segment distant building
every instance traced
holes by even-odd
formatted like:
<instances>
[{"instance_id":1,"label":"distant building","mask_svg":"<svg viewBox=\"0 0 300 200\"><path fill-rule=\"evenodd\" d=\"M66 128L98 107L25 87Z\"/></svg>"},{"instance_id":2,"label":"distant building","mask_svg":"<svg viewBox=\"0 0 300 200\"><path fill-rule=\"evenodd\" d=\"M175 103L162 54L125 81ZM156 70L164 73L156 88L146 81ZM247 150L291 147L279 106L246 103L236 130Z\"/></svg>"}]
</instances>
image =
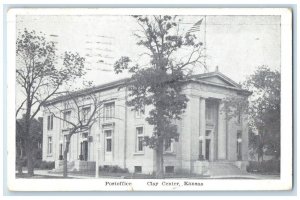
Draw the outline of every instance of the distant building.
<instances>
[{"instance_id":1,"label":"distant building","mask_svg":"<svg viewBox=\"0 0 300 200\"><path fill-rule=\"evenodd\" d=\"M170 141L164 148L164 166L166 172L177 172L203 174L209 173L209 169L215 164L235 165L243 169L248 160L248 134L247 117L239 116L229 121L225 120L225 114L221 109L223 105L222 99L234 96L249 96L249 92L244 90L236 83L218 71L195 75L184 87L183 91L189 99L187 108L180 121L176 122L180 134L178 142ZM125 104L128 94L126 87L120 88L125 80L121 80L95 87L92 92L100 93L102 98L107 100L103 107L102 118L89 130L72 136L68 158L73 169L84 170L88 164L94 164L97 158L100 166L116 165L122 168L127 168L130 172L143 173L151 173L155 171L155 151L143 145L142 137L151 136L153 127L145 121L145 117L151 108L146 107L144 111L134 111ZM43 145L43 160L50 161L56 161L56 169L61 166L64 144L64 136L68 131L68 125L61 120L53 117L46 108L44 112ZM71 106L60 113L55 113L71 121L74 114ZM54 105L63 108L66 100L62 97L48 102L46 106ZM88 114L91 104L87 103L83 107L83 112ZM79 92L82 97L91 90L84 90Z\"/></svg>"}]
</instances>

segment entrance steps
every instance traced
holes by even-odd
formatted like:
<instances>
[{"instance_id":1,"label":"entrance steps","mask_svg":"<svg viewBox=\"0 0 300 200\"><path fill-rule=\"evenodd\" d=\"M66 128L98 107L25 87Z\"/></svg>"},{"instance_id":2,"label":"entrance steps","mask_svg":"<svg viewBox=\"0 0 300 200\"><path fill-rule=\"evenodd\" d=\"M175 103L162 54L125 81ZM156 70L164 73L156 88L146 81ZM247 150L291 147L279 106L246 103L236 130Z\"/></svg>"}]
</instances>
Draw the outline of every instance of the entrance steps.
<instances>
[{"instance_id":1,"label":"entrance steps","mask_svg":"<svg viewBox=\"0 0 300 200\"><path fill-rule=\"evenodd\" d=\"M216 161L212 162L209 162L208 171L209 171L209 175L213 177L232 176L241 176L248 175L248 173L247 172L242 170L236 166L234 161Z\"/></svg>"},{"instance_id":2,"label":"entrance steps","mask_svg":"<svg viewBox=\"0 0 300 200\"><path fill-rule=\"evenodd\" d=\"M76 160L72 161L68 161L67 166L68 171L72 172L73 171L95 171L96 163L95 161L87 161ZM53 169L53 171L58 172L62 172L63 170L63 160L58 160L56 161L55 162L55 169Z\"/></svg>"},{"instance_id":3,"label":"entrance steps","mask_svg":"<svg viewBox=\"0 0 300 200\"><path fill-rule=\"evenodd\" d=\"M63 170L63 160L59 160L55 161L55 168L51 171L56 172L62 172ZM76 161L68 161L67 163L67 167L68 171L72 171L74 170L75 162Z\"/></svg>"}]
</instances>

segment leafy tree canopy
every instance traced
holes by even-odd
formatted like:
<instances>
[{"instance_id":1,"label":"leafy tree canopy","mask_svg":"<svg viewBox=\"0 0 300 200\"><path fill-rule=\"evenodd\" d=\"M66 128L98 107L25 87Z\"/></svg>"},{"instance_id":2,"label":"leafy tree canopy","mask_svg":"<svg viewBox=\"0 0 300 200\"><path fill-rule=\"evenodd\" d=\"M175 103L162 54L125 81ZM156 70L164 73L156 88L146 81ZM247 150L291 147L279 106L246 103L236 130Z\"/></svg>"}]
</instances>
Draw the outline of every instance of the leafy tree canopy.
<instances>
[{"instance_id":1,"label":"leafy tree canopy","mask_svg":"<svg viewBox=\"0 0 300 200\"><path fill-rule=\"evenodd\" d=\"M248 98L242 98L232 97L224 100L225 104L223 109L227 115L228 119L236 117L240 114L248 114L250 128L249 135L249 145L259 156L263 156L263 151L268 151L269 153L278 157L280 154L280 99L281 83L280 72L276 71L272 71L268 66L259 66L257 69L243 84L244 88L252 92L252 95Z\"/></svg>"},{"instance_id":2,"label":"leafy tree canopy","mask_svg":"<svg viewBox=\"0 0 300 200\"><path fill-rule=\"evenodd\" d=\"M201 64L200 59L202 56L202 42L196 42L196 36L189 33L180 33L180 18L177 16L133 16L141 29L134 33L138 40L137 45L144 47L145 51L143 54L148 56L150 63L145 66L140 65L137 63L132 64L131 59L127 57L122 57L115 63L114 67L116 73L120 73L127 69L132 75L128 85L130 98L127 104L136 110L141 109L146 105L153 105L147 118L148 123L154 126L153 136L145 139L146 144L153 148L159 147L163 140L179 137L176 128L173 122L180 118L186 107L188 99L182 92L183 83L187 80L191 72L189 67ZM188 55L180 59L177 53L184 48L186 53L188 51Z\"/></svg>"},{"instance_id":3,"label":"leafy tree canopy","mask_svg":"<svg viewBox=\"0 0 300 200\"><path fill-rule=\"evenodd\" d=\"M60 94L59 91L62 85L74 80L84 75L84 61L86 60L77 53L66 52L63 56L63 62L62 67L57 64L59 58L56 54L56 48L54 42L46 40L45 36L41 32L37 33L34 31L28 31L26 30L18 35L16 43L16 57L17 65L16 74L17 90L20 90L18 97L17 101L16 118L20 113L24 114L24 127L21 133L24 139L27 161L28 174L32 176L33 174L33 168L32 141L30 137L31 126L33 126L34 119L45 102L51 98Z\"/></svg>"},{"instance_id":4,"label":"leafy tree canopy","mask_svg":"<svg viewBox=\"0 0 300 200\"><path fill-rule=\"evenodd\" d=\"M258 131L260 136L261 148L266 148L270 153L279 157L280 151L280 106L281 84L281 77L280 72L276 71L272 71L269 67L265 66L261 66L256 70L254 74L250 76L245 85L248 89L253 91L253 94L250 100L251 104L250 103L249 111L251 119L251 126L256 128Z\"/></svg>"}]
</instances>

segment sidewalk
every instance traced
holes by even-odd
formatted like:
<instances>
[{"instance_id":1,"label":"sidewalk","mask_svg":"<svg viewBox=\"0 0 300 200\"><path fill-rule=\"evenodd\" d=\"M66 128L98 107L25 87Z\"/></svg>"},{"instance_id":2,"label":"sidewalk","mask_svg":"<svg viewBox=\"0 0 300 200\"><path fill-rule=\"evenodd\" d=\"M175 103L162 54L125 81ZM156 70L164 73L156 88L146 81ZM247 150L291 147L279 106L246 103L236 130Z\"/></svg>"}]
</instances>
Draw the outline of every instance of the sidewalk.
<instances>
[{"instance_id":1,"label":"sidewalk","mask_svg":"<svg viewBox=\"0 0 300 200\"><path fill-rule=\"evenodd\" d=\"M255 177L257 178L255 179L280 179L280 175L279 174L277 175L270 175L256 174L250 174Z\"/></svg>"},{"instance_id":2,"label":"sidewalk","mask_svg":"<svg viewBox=\"0 0 300 200\"><path fill-rule=\"evenodd\" d=\"M42 176L46 178L47 177L51 177L64 178L62 174L63 173L53 173L49 172L52 170L34 170L34 175L37 176ZM68 178L85 179L92 179L96 177L81 175L72 175L70 172L68 175ZM23 170L23 173L26 174L27 172L27 170Z\"/></svg>"},{"instance_id":3,"label":"sidewalk","mask_svg":"<svg viewBox=\"0 0 300 200\"><path fill-rule=\"evenodd\" d=\"M272 179L270 180L276 179L280 179L280 175L269 175L253 174L247 173L249 174L237 175L218 175L206 177L193 177L195 178L190 177L187 179L267 179L265 180ZM43 176L41 177L35 177L38 178L45 178L49 177L58 178L63 178L63 177L62 173L54 173L50 171L52 170L35 170L34 172L35 176ZM67 178L82 179L95 179L95 176L82 174L78 175L72 174L72 172L69 172ZM123 179L126 177L124 176L102 176L100 173L99 179ZM166 177L166 179L185 179L188 177L178 177L174 176L176 177ZM27 172L25 169L23 172L25 175ZM150 178L148 177L144 177L145 179ZM142 177L137 179L143 179ZM135 180L137 177L134 177ZM125 178L128 179L128 177Z\"/></svg>"}]
</instances>

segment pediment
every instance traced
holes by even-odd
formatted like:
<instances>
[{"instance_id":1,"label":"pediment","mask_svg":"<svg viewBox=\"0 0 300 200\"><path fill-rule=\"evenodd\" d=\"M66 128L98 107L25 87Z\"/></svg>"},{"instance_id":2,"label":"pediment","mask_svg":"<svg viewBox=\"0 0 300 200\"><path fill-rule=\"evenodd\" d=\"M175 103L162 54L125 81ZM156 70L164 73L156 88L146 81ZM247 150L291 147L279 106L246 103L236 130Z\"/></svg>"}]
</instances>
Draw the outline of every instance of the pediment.
<instances>
[{"instance_id":1,"label":"pediment","mask_svg":"<svg viewBox=\"0 0 300 200\"><path fill-rule=\"evenodd\" d=\"M240 88L240 86L235 82L224 75L220 73L213 73L211 74L206 74L208 75L203 74L197 77L196 78L196 79L210 83L230 87L235 87Z\"/></svg>"}]
</instances>

